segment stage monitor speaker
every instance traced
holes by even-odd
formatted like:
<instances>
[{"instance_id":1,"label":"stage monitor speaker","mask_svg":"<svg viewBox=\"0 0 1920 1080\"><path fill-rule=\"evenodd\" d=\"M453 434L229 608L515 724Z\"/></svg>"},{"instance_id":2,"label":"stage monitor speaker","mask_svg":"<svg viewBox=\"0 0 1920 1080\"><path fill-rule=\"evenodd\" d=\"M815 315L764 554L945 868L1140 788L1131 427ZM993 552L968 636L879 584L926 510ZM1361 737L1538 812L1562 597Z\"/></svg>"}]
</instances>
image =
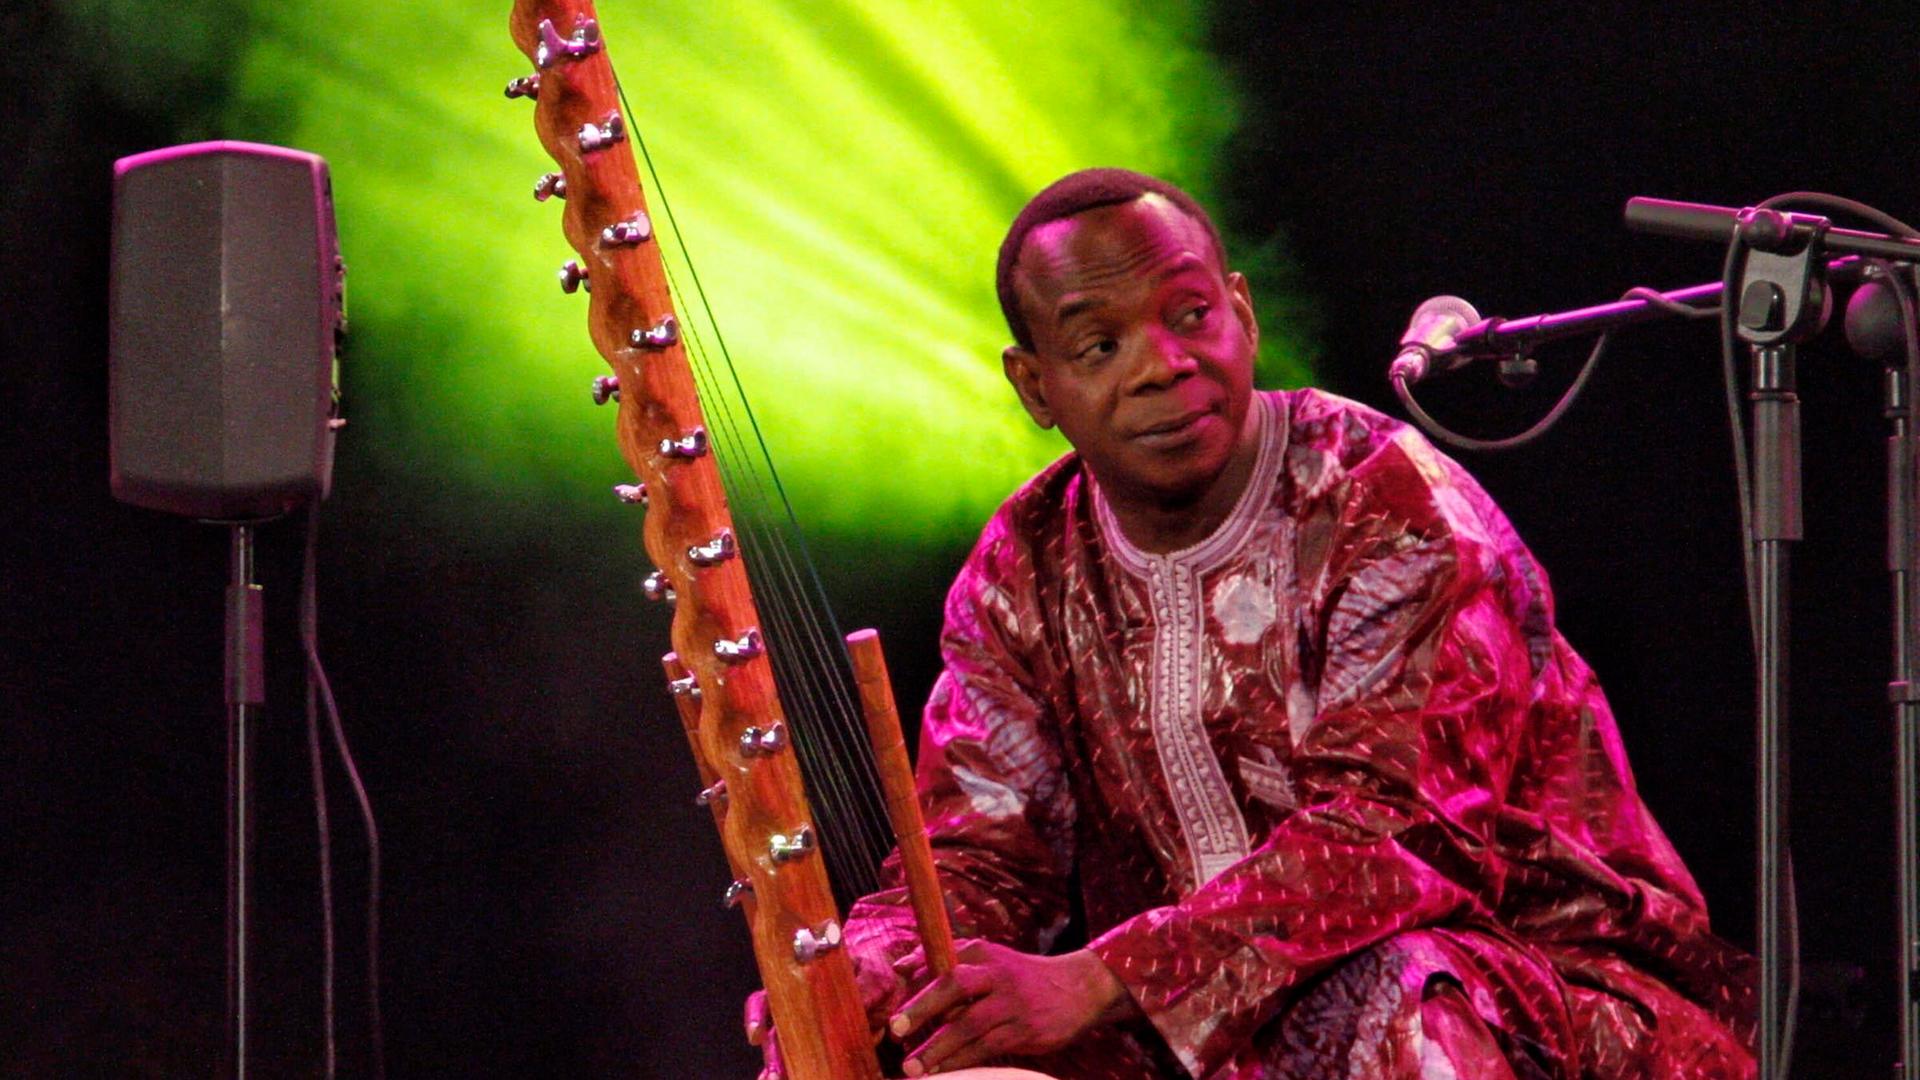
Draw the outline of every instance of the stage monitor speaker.
<instances>
[{"instance_id":1,"label":"stage monitor speaker","mask_svg":"<svg viewBox=\"0 0 1920 1080\"><path fill-rule=\"evenodd\" d=\"M344 265L339 257L327 165L318 155L244 142L208 142L168 148L123 158L116 163L112 230L109 381L112 492L124 502L208 520L239 521L273 518L329 493L339 398L337 355L344 329Z\"/></svg>"}]
</instances>

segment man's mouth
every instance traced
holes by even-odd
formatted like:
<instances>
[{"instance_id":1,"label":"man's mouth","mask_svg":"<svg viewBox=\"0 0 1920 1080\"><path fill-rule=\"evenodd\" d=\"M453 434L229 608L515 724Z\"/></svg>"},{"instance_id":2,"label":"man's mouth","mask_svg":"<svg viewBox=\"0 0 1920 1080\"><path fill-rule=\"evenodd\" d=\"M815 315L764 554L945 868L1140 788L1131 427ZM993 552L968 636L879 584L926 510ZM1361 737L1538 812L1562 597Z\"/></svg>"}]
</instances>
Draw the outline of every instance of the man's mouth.
<instances>
[{"instance_id":1,"label":"man's mouth","mask_svg":"<svg viewBox=\"0 0 1920 1080\"><path fill-rule=\"evenodd\" d=\"M1155 445L1170 445L1179 443L1192 435L1203 420L1212 415L1212 411L1208 409L1199 409L1146 426L1137 430L1133 436L1135 440Z\"/></svg>"}]
</instances>

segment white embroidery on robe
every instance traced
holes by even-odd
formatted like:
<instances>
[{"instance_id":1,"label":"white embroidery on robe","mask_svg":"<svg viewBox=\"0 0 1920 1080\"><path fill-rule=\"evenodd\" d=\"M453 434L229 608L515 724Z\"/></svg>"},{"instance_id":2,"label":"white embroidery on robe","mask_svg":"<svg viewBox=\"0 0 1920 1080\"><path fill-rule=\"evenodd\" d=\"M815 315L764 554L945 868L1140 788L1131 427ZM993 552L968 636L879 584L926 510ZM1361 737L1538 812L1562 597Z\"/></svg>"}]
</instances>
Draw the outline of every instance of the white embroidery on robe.
<instances>
[{"instance_id":1,"label":"white embroidery on robe","mask_svg":"<svg viewBox=\"0 0 1920 1080\"><path fill-rule=\"evenodd\" d=\"M1277 605L1270 589L1264 587L1254 578L1245 574L1236 574L1217 587L1212 604L1214 620L1220 625L1224 640L1231 645L1247 645L1257 643L1275 620Z\"/></svg>"},{"instance_id":2,"label":"white embroidery on robe","mask_svg":"<svg viewBox=\"0 0 1920 1080\"><path fill-rule=\"evenodd\" d=\"M1255 397L1262 437L1252 476L1231 513L1210 537L1187 549L1167 555L1147 555L1127 541L1104 498L1096 499L1095 511L1117 563L1146 580L1155 626L1155 646L1150 668L1148 718L1164 780L1191 864L1194 889L1248 856L1252 845L1246 821L1227 781L1224 764L1214 750L1202 714L1207 657L1210 652L1202 575L1241 550L1266 508L1282 459L1267 432L1275 421L1265 397ZM1260 617L1256 611L1234 615L1243 628ZM1264 625L1272 624L1276 612L1267 610ZM1259 592L1254 579L1246 585Z\"/></svg>"},{"instance_id":3,"label":"white embroidery on robe","mask_svg":"<svg viewBox=\"0 0 1920 1080\"><path fill-rule=\"evenodd\" d=\"M1280 810L1290 811L1296 808L1298 802L1289 772L1269 747L1260 747L1256 756L1242 755L1237 759L1238 772L1252 797Z\"/></svg>"},{"instance_id":4,"label":"white embroidery on robe","mask_svg":"<svg viewBox=\"0 0 1920 1080\"><path fill-rule=\"evenodd\" d=\"M1006 784L987 779L970 769L955 765L952 770L954 780L967 797L971 808L977 813L990 818L1011 817L1021 813L1024 800Z\"/></svg>"},{"instance_id":5,"label":"white embroidery on robe","mask_svg":"<svg viewBox=\"0 0 1920 1080\"><path fill-rule=\"evenodd\" d=\"M1149 585L1158 625L1158 642L1152 667L1154 702L1149 716L1162 769L1192 860L1195 888L1248 855L1250 844L1245 822L1231 796L1219 759L1214 753L1200 713L1205 628L1196 574L1167 557L1156 557L1158 565Z\"/></svg>"}]
</instances>

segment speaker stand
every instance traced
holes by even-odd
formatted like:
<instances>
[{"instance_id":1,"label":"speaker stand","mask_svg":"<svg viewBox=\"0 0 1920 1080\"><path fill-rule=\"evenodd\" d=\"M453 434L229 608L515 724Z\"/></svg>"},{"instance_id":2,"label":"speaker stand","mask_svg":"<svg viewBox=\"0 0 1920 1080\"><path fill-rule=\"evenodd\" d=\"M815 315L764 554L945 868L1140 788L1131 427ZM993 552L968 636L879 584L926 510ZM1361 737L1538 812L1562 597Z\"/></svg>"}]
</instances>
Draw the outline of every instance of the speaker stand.
<instances>
[{"instance_id":1,"label":"speaker stand","mask_svg":"<svg viewBox=\"0 0 1920 1080\"><path fill-rule=\"evenodd\" d=\"M251 884L249 874L255 828L252 789L256 756L253 725L265 700L264 659L264 612L261 586L254 582L254 541L252 524L232 524L230 581L226 593L225 695L227 718L227 969L227 1034L231 1077L244 1080L248 1072Z\"/></svg>"}]
</instances>

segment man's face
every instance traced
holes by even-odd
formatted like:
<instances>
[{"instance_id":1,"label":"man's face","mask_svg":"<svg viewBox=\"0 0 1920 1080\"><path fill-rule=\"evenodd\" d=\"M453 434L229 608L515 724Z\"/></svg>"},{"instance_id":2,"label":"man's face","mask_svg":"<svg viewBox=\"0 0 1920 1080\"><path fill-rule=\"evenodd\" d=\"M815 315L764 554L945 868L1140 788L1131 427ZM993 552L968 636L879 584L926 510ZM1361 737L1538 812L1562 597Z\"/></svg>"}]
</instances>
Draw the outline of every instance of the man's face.
<instances>
[{"instance_id":1,"label":"man's face","mask_svg":"<svg viewBox=\"0 0 1920 1080\"><path fill-rule=\"evenodd\" d=\"M1200 498L1225 469L1246 426L1258 334L1246 285L1239 274L1226 274L1206 229L1161 196L1148 195L1129 203L1099 208L1036 228L1024 241L1016 264L1015 285L1034 343L1031 351L1012 346L1003 354L1007 374L1036 423L1059 427L1103 485L1120 498L1173 505Z\"/></svg>"}]
</instances>

